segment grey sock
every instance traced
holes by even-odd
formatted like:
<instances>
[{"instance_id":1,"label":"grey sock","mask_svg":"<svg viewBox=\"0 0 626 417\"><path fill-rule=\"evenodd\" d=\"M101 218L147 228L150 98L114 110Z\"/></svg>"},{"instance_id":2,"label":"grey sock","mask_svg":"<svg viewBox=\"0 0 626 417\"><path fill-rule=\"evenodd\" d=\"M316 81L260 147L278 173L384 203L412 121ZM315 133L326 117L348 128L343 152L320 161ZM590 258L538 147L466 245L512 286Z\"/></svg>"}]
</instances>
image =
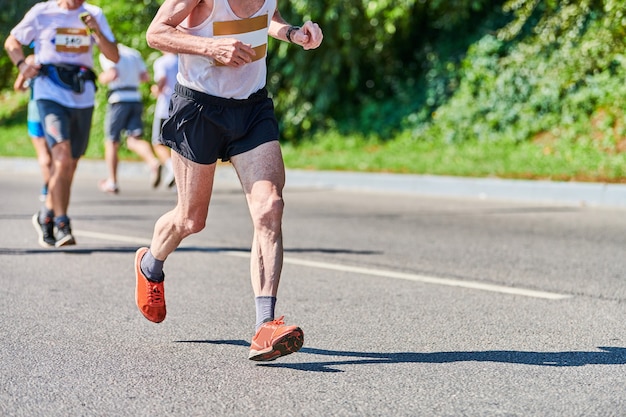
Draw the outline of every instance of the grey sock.
<instances>
[{"instance_id":1,"label":"grey sock","mask_svg":"<svg viewBox=\"0 0 626 417\"><path fill-rule=\"evenodd\" d=\"M152 254L150 250L148 250L141 260L140 263L140 267L141 271L146 277L150 281L157 282L161 282L164 280L164 276L163 269L164 261L156 259Z\"/></svg>"},{"instance_id":2,"label":"grey sock","mask_svg":"<svg viewBox=\"0 0 626 417\"><path fill-rule=\"evenodd\" d=\"M276 301L276 297L270 296L259 296L255 298L256 310L256 331L263 323L274 319L275 307Z\"/></svg>"}]
</instances>

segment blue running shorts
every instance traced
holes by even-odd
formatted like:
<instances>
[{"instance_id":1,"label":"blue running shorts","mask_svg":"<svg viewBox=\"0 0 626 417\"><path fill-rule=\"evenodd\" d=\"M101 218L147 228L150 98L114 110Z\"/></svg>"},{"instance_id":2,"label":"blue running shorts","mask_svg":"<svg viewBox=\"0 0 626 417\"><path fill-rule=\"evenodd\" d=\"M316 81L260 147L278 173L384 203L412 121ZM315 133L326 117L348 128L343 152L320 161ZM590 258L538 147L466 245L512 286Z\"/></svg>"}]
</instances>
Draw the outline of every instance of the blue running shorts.
<instances>
[{"instance_id":1,"label":"blue running shorts","mask_svg":"<svg viewBox=\"0 0 626 417\"><path fill-rule=\"evenodd\" d=\"M45 135L49 148L64 141L70 141L72 158L78 159L85 153L88 144L93 112L93 107L79 109L66 107L52 100L36 100Z\"/></svg>"}]
</instances>

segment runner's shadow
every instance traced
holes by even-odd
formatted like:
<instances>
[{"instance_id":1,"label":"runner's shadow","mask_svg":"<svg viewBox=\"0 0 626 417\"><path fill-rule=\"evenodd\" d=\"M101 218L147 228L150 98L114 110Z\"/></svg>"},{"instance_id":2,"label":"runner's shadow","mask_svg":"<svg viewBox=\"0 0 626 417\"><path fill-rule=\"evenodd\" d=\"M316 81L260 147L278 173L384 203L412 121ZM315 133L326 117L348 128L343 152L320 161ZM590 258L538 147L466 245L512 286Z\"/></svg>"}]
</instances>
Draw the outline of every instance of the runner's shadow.
<instances>
[{"instance_id":1,"label":"runner's shadow","mask_svg":"<svg viewBox=\"0 0 626 417\"><path fill-rule=\"evenodd\" d=\"M27 255L43 254L52 255L56 254L75 255L90 255L96 253L125 253L134 254L139 246L125 247L104 247L66 246L68 247L54 248L55 247L47 248L32 249L30 248L0 248L0 255L12 255L10 256Z\"/></svg>"},{"instance_id":2,"label":"runner's shadow","mask_svg":"<svg viewBox=\"0 0 626 417\"><path fill-rule=\"evenodd\" d=\"M96 253L130 253L134 254L141 245L134 246L112 247L88 245L80 245L57 248L0 248L0 255L11 255L15 256L20 255L47 254L57 254L61 253L79 255L88 255ZM250 248L244 247L204 247L193 246L177 248L176 252L197 252L206 253L237 252L247 254L250 252ZM303 249L285 250L285 253L311 253L315 252L329 254L346 254L369 255L380 253L375 251L362 251L345 249L319 248L305 248Z\"/></svg>"},{"instance_id":3,"label":"runner's shadow","mask_svg":"<svg viewBox=\"0 0 626 417\"><path fill-rule=\"evenodd\" d=\"M384 252L380 251L362 250L358 250L342 248L328 248L313 247L309 248L285 248L284 251L286 254L293 253L313 253L336 254L372 255L377 254L383 254ZM209 252L213 253L220 252L233 252L250 253L250 247L211 247L189 246L182 246L176 249L177 252Z\"/></svg>"},{"instance_id":4,"label":"runner's shadow","mask_svg":"<svg viewBox=\"0 0 626 417\"><path fill-rule=\"evenodd\" d=\"M428 353L410 352L385 353L371 352L338 351L303 347L298 354L307 354L333 357L333 360L312 362L289 363L273 362L265 362L257 364L261 366L283 368L312 372L345 372L336 368L345 365L366 365L412 363L424 363L439 364L459 362L487 362L517 364L554 367L572 367L588 365L626 365L626 348L618 347L598 347L599 351L573 351L551 352L515 351L510 350L484 351L432 352ZM248 347L250 343L242 340L193 340L189 341L176 341L180 343L190 343L225 344Z\"/></svg>"}]
</instances>

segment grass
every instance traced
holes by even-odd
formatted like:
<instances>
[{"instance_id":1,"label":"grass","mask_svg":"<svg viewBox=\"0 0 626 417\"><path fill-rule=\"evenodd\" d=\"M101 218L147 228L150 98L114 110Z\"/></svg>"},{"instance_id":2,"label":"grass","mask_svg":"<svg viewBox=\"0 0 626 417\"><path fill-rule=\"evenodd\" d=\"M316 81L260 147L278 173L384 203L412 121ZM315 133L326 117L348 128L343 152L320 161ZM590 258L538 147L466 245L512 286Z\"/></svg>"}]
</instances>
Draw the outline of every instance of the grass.
<instances>
[{"instance_id":1,"label":"grass","mask_svg":"<svg viewBox=\"0 0 626 417\"><path fill-rule=\"evenodd\" d=\"M478 177L493 177L519 179L538 179L564 181L611 182L626 183L626 154L602 149L595 141L580 141L554 140L549 144L533 141L518 143L500 141L496 143L490 142L471 141L453 144L448 144L437 141L411 140L407 135L385 142L358 137L348 138L335 134L299 146L285 145L283 151L287 166L291 168L423 174Z\"/></svg>"},{"instance_id":2,"label":"grass","mask_svg":"<svg viewBox=\"0 0 626 417\"><path fill-rule=\"evenodd\" d=\"M503 178L626 183L626 154L615 148L607 147L603 140L579 138L575 141L555 138L536 140L518 143L506 141L490 142L472 141L449 144L438 141L417 140L408 132L386 142L357 135L347 136L331 132L297 146L289 143L283 145L283 153L287 168L295 169L358 171ZM26 131L26 94L5 93L0 98L0 119L2 123L0 130L0 155L4 157L34 157L35 153ZM96 107L89 146L85 157L91 159L103 159L103 128L104 107ZM122 147L119 158L127 160L138 160L137 156ZM146 138L149 134L150 123L146 123Z\"/></svg>"},{"instance_id":3,"label":"grass","mask_svg":"<svg viewBox=\"0 0 626 417\"><path fill-rule=\"evenodd\" d=\"M0 97L0 157L35 157L36 155L27 132L27 113L28 93L22 93L4 92ZM89 145L84 158L93 159L104 159L104 123L105 105L100 103L104 103L104 89L98 89L96 104L94 111ZM122 146L119 152L120 160L140 160L137 155ZM144 137L151 138L151 120L144 119ZM146 114L151 114L152 107L146 108Z\"/></svg>"}]
</instances>

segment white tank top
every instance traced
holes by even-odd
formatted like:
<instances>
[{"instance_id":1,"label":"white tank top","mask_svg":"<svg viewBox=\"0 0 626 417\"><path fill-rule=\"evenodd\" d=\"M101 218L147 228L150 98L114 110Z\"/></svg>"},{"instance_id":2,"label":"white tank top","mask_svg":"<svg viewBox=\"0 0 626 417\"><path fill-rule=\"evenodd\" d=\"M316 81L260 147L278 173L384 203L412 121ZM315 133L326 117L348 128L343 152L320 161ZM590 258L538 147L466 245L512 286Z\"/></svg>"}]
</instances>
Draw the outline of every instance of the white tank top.
<instances>
[{"instance_id":1,"label":"white tank top","mask_svg":"<svg viewBox=\"0 0 626 417\"><path fill-rule=\"evenodd\" d=\"M179 54L179 71L176 80L183 86L218 97L240 99L245 99L265 86L267 74L266 57L269 25L276 8L276 0L266 0L262 7L252 17L243 19L235 15L227 0L213 0L213 10L209 17L202 23L194 27L187 27L187 19L177 28L183 32L198 36L210 38L235 38L253 47L256 52L254 61L238 68L224 66L211 58L195 55Z\"/></svg>"}]
</instances>

